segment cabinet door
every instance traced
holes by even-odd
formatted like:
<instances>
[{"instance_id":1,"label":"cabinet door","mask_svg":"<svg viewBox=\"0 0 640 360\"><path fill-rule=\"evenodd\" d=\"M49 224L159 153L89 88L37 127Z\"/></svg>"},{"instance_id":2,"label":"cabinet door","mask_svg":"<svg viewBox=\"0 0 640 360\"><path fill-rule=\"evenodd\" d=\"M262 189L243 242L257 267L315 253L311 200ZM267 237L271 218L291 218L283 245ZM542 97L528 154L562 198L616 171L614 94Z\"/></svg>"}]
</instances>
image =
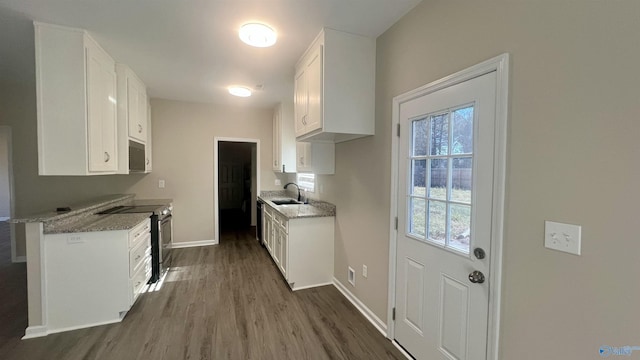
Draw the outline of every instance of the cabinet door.
<instances>
[{"instance_id":1,"label":"cabinet door","mask_svg":"<svg viewBox=\"0 0 640 360\"><path fill-rule=\"evenodd\" d=\"M299 142L296 145L297 172L312 172L313 170L311 162L311 143Z\"/></svg>"},{"instance_id":2,"label":"cabinet door","mask_svg":"<svg viewBox=\"0 0 640 360\"><path fill-rule=\"evenodd\" d=\"M282 127L281 116L282 116L281 105L275 108L273 116L273 164L272 169L277 172L281 172L282 145L281 144L281 125Z\"/></svg>"},{"instance_id":3,"label":"cabinet door","mask_svg":"<svg viewBox=\"0 0 640 360\"><path fill-rule=\"evenodd\" d=\"M142 84L133 76L127 76L127 89L128 117L129 137L130 137L142 143L146 143L146 92L145 92Z\"/></svg>"},{"instance_id":4,"label":"cabinet door","mask_svg":"<svg viewBox=\"0 0 640 360\"><path fill-rule=\"evenodd\" d=\"M272 234L272 218L266 211L265 214L263 225L264 226L263 231L263 236L265 243L265 245L270 254L271 252L272 254L271 244L273 235Z\"/></svg>"},{"instance_id":5,"label":"cabinet door","mask_svg":"<svg viewBox=\"0 0 640 360\"><path fill-rule=\"evenodd\" d=\"M306 129L305 124L307 116L308 106L308 89L307 84L305 78L305 67L303 67L300 72L296 74L295 81L294 99L295 133L297 137L304 134Z\"/></svg>"},{"instance_id":6,"label":"cabinet door","mask_svg":"<svg viewBox=\"0 0 640 360\"><path fill-rule=\"evenodd\" d=\"M88 41L85 48L86 64L87 114L89 162L88 166L89 172L109 172L117 170L117 154L116 149L117 141L116 127L117 119L115 95L116 84L115 63L103 52Z\"/></svg>"},{"instance_id":7,"label":"cabinet door","mask_svg":"<svg viewBox=\"0 0 640 360\"><path fill-rule=\"evenodd\" d=\"M287 259L288 251L288 234L283 230L285 229L280 229L280 262L279 267L286 280L287 278L287 269L288 257Z\"/></svg>"},{"instance_id":8,"label":"cabinet door","mask_svg":"<svg viewBox=\"0 0 640 360\"><path fill-rule=\"evenodd\" d=\"M151 113L151 109L149 100L147 97L147 102L146 106L147 110L146 117L147 115L147 125L146 129L147 135L147 142L145 148L146 156L146 160L145 173L152 173L152 134Z\"/></svg>"},{"instance_id":9,"label":"cabinet door","mask_svg":"<svg viewBox=\"0 0 640 360\"><path fill-rule=\"evenodd\" d=\"M305 123L305 134L323 127L323 65L322 54L323 48L320 44L311 54L305 72L305 79L307 87L308 105L307 115Z\"/></svg>"}]
</instances>

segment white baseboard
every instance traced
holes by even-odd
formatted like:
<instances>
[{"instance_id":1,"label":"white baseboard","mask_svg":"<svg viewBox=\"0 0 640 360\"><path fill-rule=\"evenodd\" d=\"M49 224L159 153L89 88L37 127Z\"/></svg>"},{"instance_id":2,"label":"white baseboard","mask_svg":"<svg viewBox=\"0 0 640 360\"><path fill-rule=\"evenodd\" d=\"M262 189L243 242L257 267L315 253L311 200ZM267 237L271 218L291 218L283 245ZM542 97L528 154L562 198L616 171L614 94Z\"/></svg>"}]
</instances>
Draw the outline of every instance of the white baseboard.
<instances>
[{"instance_id":1,"label":"white baseboard","mask_svg":"<svg viewBox=\"0 0 640 360\"><path fill-rule=\"evenodd\" d=\"M46 326L30 326L25 329L25 334L22 338L22 340L34 338L47 336L48 335L47 328Z\"/></svg>"},{"instance_id":2,"label":"white baseboard","mask_svg":"<svg viewBox=\"0 0 640 360\"><path fill-rule=\"evenodd\" d=\"M22 263L26 262L26 256L17 256L12 259L13 264L14 263Z\"/></svg>"},{"instance_id":3,"label":"white baseboard","mask_svg":"<svg viewBox=\"0 0 640 360\"><path fill-rule=\"evenodd\" d=\"M214 240L202 240L200 241L180 242L172 243L171 247L172 249L183 248L195 247L206 246L215 245L218 243Z\"/></svg>"},{"instance_id":4,"label":"white baseboard","mask_svg":"<svg viewBox=\"0 0 640 360\"><path fill-rule=\"evenodd\" d=\"M379 318L363 303L352 293L339 281L334 277L333 282L334 286L361 312L383 335L383 336L387 337L387 325Z\"/></svg>"},{"instance_id":5,"label":"white baseboard","mask_svg":"<svg viewBox=\"0 0 640 360\"><path fill-rule=\"evenodd\" d=\"M292 291L296 291L301 290L318 287L330 285L334 284L332 283L334 282L330 282L326 283L322 283L305 286L300 287L296 287L292 288Z\"/></svg>"},{"instance_id":6,"label":"white baseboard","mask_svg":"<svg viewBox=\"0 0 640 360\"><path fill-rule=\"evenodd\" d=\"M415 358L413 357L403 348L394 340L391 341L391 342L408 360L415 360Z\"/></svg>"}]
</instances>

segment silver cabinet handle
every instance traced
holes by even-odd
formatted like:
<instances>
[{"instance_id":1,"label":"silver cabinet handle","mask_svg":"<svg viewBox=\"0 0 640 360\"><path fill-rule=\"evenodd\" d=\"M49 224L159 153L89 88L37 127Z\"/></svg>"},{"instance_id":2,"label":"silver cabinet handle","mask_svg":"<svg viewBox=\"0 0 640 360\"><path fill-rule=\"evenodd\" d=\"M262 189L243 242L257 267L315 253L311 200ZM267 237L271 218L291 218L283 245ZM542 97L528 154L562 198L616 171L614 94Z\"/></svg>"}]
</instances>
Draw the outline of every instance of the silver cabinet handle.
<instances>
[{"instance_id":1,"label":"silver cabinet handle","mask_svg":"<svg viewBox=\"0 0 640 360\"><path fill-rule=\"evenodd\" d=\"M143 128L141 124L138 124L138 132L141 133L142 133Z\"/></svg>"},{"instance_id":2,"label":"silver cabinet handle","mask_svg":"<svg viewBox=\"0 0 640 360\"><path fill-rule=\"evenodd\" d=\"M149 165L150 161L147 157L146 161L146 165Z\"/></svg>"},{"instance_id":3,"label":"silver cabinet handle","mask_svg":"<svg viewBox=\"0 0 640 360\"><path fill-rule=\"evenodd\" d=\"M110 158L110 156L108 152L104 152L105 158L104 162L109 162Z\"/></svg>"},{"instance_id":4,"label":"silver cabinet handle","mask_svg":"<svg viewBox=\"0 0 640 360\"><path fill-rule=\"evenodd\" d=\"M136 256L137 257L133 260L135 261L138 261L140 259L141 255L140 255Z\"/></svg>"}]
</instances>

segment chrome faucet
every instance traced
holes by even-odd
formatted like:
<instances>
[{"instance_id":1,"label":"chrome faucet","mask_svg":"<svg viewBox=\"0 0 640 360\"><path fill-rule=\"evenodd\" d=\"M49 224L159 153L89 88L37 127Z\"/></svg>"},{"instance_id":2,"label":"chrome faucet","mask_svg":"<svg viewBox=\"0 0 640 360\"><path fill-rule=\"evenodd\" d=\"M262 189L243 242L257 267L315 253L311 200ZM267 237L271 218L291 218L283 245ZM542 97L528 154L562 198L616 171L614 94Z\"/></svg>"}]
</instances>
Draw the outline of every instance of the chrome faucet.
<instances>
[{"instance_id":1,"label":"chrome faucet","mask_svg":"<svg viewBox=\"0 0 640 360\"><path fill-rule=\"evenodd\" d=\"M301 201L301 197L300 188L296 183L291 182L284 185L284 189L288 189L286 188L290 185L294 185L296 186L298 190L298 194L297 201Z\"/></svg>"}]
</instances>

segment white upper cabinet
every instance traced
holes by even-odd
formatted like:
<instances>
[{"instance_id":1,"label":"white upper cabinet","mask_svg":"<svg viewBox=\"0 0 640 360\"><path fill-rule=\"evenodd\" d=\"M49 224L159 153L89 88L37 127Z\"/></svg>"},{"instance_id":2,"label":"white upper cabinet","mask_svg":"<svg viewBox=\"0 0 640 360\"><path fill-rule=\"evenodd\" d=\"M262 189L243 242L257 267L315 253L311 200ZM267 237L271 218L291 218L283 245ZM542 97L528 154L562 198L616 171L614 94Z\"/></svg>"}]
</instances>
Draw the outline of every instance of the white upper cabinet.
<instances>
[{"instance_id":1,"label":"white upper cabinet","mask_svg":"<svg viewBox=\"0 0 640 360\"><path fill-rule=\"evenodd\" d=\"M292 173L296 172L296 145L294 129L294 116L293 103L290 101L281 103L274 109L273 120L273 159L272 168L274 172L285 173Z\"/></svg>"},{"instance_id":2,"label":"white upper cabinet","mask_svg":"<svg viewBox=\"0 0 640 360\"><path fill-rule=\"evenodd\" d=\"M331 174L335 174L335 143L322 143L316 142L312 143L306 142L298 142L296 148L297 172L302 173L306 173L323 174L327 175Z\"/></svg>"},{"instance_id":3,"label":"white upper cabinet","mask_svg":"<svg viewBox=\"0 0 640 360\"><path fill-rule=\"evenodd\" d=\"M151 107L149 99L147 97L147 105L146 103L147 111L147 142L145 147L146 155L146 162L145 173L152 173L152 135L151 112Z\"/></svg>"},{"instance_id":4,"label":"white upper cabinet","mask_svg":"<svg viewBox=\"0 0 640 360\"><path fill-rule=\"evenodd\" d=\"M294 103L295 101L295 130L298 141L308 141L341 142L374 134L375 122L375 39L365 37L325 28L315 39L296 65Z\"/></svg>"},{"instance_id":5,"label":"white upper cabinet","mask_svg":"<svg viewBox=\"0 0 640 360\"><path fill-rule=\"evenodd\" d=\"M127 65L116 63L118 103L118 147L120 155L118 173L123 174L129 174L129 140L131 140L145 145L145 173L150 172L150 154L151 148L149 139L151 135L150 130L149 105L145 85Z\"/></svg>"},{"instance_id":6,"label":"white upper cabinet","mask_svg":"<svg viewBox=\"0 0 640 360\"><path fill-rule=\"evenodd\" d=\"M114 174L118 170L115 62L86 32L82 30L34 22L35 36L37 111L39 175L89 175Z\"/></svg>"}]
</instances>

